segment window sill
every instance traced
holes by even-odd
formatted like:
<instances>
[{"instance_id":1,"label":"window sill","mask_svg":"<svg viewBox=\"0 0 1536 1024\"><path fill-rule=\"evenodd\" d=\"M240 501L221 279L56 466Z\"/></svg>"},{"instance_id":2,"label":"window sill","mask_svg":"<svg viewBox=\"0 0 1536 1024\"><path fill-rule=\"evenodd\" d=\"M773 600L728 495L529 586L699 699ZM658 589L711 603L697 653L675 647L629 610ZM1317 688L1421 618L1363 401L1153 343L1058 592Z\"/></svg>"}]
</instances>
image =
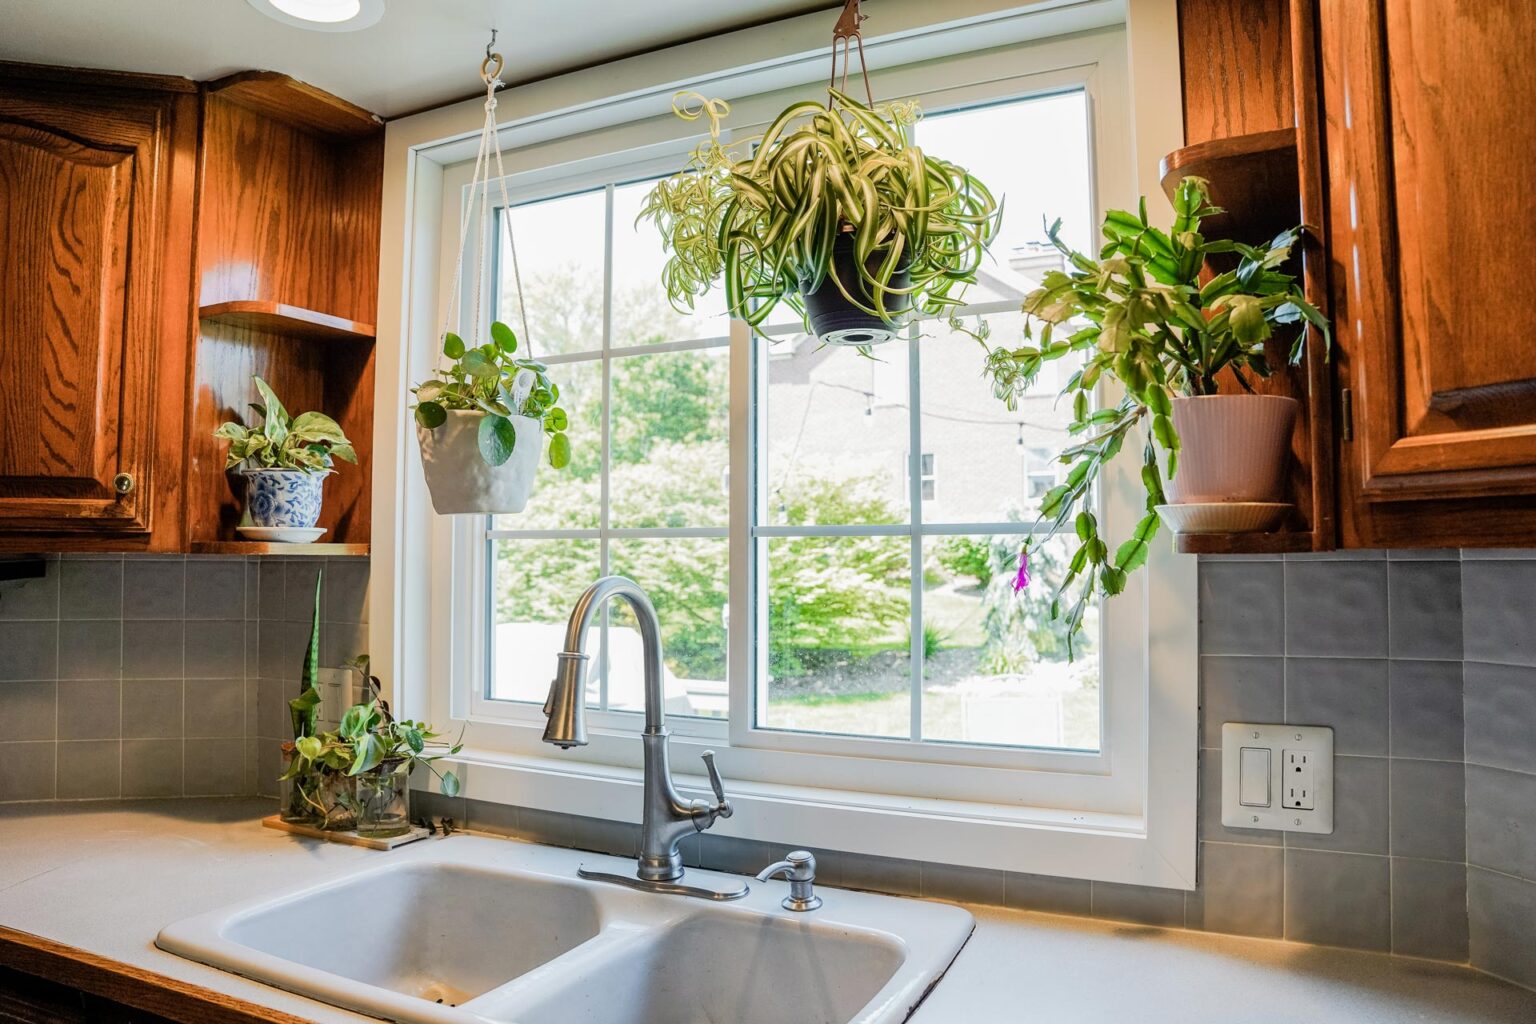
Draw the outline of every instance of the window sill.
<instances>
[{"instance_id":1,"label":"window sill","mask_svg":"<svg viewBox=\"0 0 1536 1024\"><path fill-rule=\"evenodd\" d=\"M736 813L710 831L732 837L961 866L1192 890L1194 881L1159 852L1142 816L901 797L852 791L726 779L726 788ZM639 769L468 749L450 759L463 782L462 797L614 821L639 822L642 774ZM678 787L700 796L710 795L705 777L677 774Z\"/></svg>"}]
</instances>

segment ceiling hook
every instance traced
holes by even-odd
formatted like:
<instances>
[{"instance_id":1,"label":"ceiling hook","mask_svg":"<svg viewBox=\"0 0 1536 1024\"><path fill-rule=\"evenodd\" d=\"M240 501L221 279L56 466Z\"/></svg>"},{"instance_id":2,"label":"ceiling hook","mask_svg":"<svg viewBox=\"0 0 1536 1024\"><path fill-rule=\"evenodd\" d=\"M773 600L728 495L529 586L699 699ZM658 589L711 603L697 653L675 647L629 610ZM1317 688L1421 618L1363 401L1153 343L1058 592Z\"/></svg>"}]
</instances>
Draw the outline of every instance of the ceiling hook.
<instances>
[{"instance_id":1,"label":"ceiling hook","mask_svg":"<svg viewBox=\"0 0 1536 1024\"><path fill-rule=\"evenodd\" d=\"M491 32L490 39L486 46L485 55L488 60L492 57L492 50L495 44L498 33L497 29L493 27L490 31Z\"/></svg>"}]
</instances>

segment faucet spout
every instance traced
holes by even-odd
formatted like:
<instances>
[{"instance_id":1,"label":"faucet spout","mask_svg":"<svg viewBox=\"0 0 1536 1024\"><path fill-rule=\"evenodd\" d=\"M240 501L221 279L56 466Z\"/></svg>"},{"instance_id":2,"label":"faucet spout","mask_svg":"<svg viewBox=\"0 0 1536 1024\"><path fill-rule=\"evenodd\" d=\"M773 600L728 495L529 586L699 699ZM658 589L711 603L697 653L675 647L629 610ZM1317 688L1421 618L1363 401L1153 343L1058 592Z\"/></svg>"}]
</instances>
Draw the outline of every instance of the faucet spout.
<instances>
[{"instance_id":1,"label":"faucet spout","mask_svg":"<svg viewBox=\"0 0 1536 1024\"><path fill-rule=\"evenodd\" d=\"M644 753L644 803L638 877L646 883L673 883L684 874L677 845L687 835L710 828L718 818L732 815L710 752L703 755L717 802L684 798L676 788L670 772L663 685L664 665L659 621L652 603L642 587L626 577L614 575L600 578L581 595L573 609L544 712L548 719L543 736L544 741L566 749L587 744L585 682L590 658L586 650L588 631L599 610L610 598L622 598L634 611L643 647L644 671L645 725L641 737Z\"/></svg>"}]
</instances>

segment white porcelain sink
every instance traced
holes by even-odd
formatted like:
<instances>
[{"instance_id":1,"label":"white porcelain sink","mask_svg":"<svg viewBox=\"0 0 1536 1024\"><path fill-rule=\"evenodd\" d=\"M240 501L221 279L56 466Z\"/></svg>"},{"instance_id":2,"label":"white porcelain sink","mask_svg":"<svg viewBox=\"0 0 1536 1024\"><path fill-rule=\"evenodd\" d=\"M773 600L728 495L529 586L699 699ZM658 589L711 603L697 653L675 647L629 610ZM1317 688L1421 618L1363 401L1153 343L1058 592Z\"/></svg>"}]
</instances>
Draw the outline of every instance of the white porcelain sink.
<instances>
[{"instance_id":1,"label":"white porcelain sink","mask_svg":"<svg viewBox=\"0 0 1536 1024\"><path fill-rule=\"evenodd\" d=\"M409 1024L889 1024L905 1020L960 950L974 926L971 915L959 907L823 888L824 907L805 915L782 910L785 882L753 883L750 895L731 904L640 892L575 877L580 863L624 873L631 861L477 836L456 836L379 854L376 866L352 870L170 925L155 940L161 949L345 1008ZM688 880L698 884L732 878L692 868Z\"/></svg>"}]
</instances>

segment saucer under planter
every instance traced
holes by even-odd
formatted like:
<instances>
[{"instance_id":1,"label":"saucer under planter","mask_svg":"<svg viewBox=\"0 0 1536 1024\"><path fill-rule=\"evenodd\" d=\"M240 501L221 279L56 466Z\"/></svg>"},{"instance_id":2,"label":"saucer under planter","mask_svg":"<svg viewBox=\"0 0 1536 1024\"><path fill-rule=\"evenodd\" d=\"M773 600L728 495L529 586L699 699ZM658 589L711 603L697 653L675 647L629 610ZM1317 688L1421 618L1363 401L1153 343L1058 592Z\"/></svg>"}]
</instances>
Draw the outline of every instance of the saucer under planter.
<instances>
[{"instance_id":1,"label":"saucer under planter","mask_svg":"<svg viewBox=\"0 0 1536 1024\"><path fill-rule=\"evenodd\" d=\"M897 328L851 303L838 286L838 282L864 305L874 309L867 282L859 272L854 250L854 235L843 231L833 243L830 270L819 288L812 292L800 291L814 335L824 344L856 347L880 344L891 340L896 336ZM887 294L888 312L893 315L905 312L911 302L906 294ZM885 251L877 250L866 260L866 269L873 275L885 259ZM900 290L909 287L909 276L905 270L892 275L891 288ZM832 270L837 272L838 281L832 280Z\"/></svg>"},{"instance_id":2,"label":"saucer under planter","mask_svg":"<svg viewBox=\"0 0 1536 1024\"><path fill-rule=\"evenodd\" d=\"M1172 401L1173 424L1181 442L1176 473L1165 482L1165 492L1170 504L1229 503L1279 503L1286 496L1285 489L1291 438L1298 407L1296 399L1280 396L1243 394L1177 398Z\"/></svg>"},{"instance_id":3,"label":"saucer under planter","mask_svg":"<svg viewBox=\"0 0 1536 1024\"><path fill-rule=\"evenodd\" d=\"M330 470L313 471L275 468L247 468L240 471L246 482L246 510L252 526L304 530L313 528L321 513L323 483Z\"/></svg>"},{"instance_id":4,"label":"saucer under planter","mask_svg":"<svg viewBox=\"0 0 1536 1024\"><path fill-rule=\"evenodd\" d=\"M1293 505L1286 503L1237 502L1214 502L1208 503L1163 504L1155 507L1162 521L1175 533L1182 535L1269 532L1279 525Z\"/></svg>"},{"instance_id":5,"label":"saucer under planter","mask_svg":"<svg viewBox=\"0 0 1536 1024\"><path fill-rule=\"evenodd\" d=\"M432 430L416 424L425 476L435 511L441 515L522 513L534 487L539 460L543 450L544 434L541 422L534 417L510 416L517 439L511 457L500 466L489 466L481 456L478 440L479 425L486 413L464 410L448 410L445 422Z\"/></svg>"},{"instance_id":6,"label":"saucer under planter","mask_svg":"<svg viewBox=\"0 0 1536 1024\"><path fill-rule=\"evenodd\" d=\"M325 528L266 527L244 525L236 527L236 531L248 540L267 543L283 543L302 544L315 542L326 532Z\"/></svg>"}]
</instances>

